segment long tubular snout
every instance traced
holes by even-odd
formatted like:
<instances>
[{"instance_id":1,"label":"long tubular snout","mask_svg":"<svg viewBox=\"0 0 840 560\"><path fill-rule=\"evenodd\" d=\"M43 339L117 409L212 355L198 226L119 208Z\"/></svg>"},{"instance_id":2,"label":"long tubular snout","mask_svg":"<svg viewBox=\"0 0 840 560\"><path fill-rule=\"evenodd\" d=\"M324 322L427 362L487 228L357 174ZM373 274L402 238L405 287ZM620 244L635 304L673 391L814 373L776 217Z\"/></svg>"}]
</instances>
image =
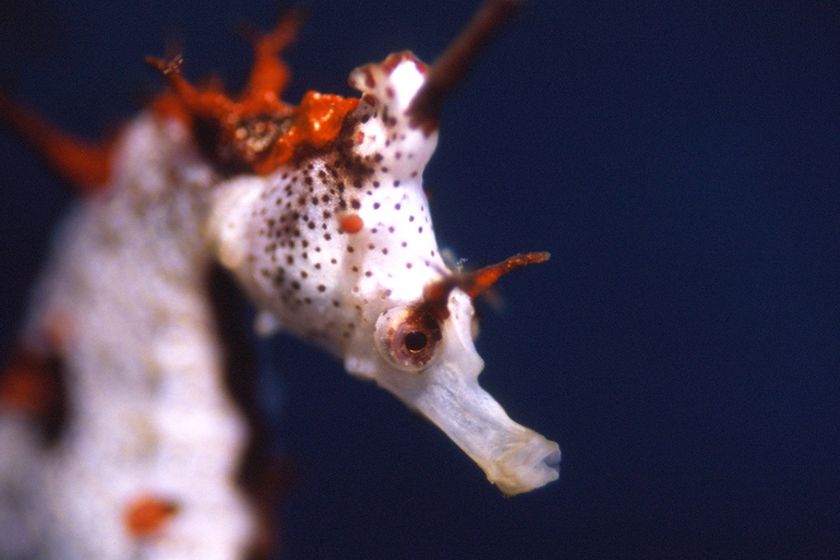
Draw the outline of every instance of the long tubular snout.
<instances>
[{"instance_id":1,"label":"long tubular snout","mask_svg":"<svg viewBox=\"0 0 840 560\"><path fill-rule=\"evenodd\" d=\"M451 371L445 366L441 366L425 373L430 376L429 383L416 396L415 407L450 437L486 474L489 481L498 486L504 494L513 495L533 490L557 479L559 475L558 468L561 455L558 445L539 434L513 421L491 395L479 386L476 379L465 379Z\"/></svg>"},{"instance_id":2,"label":"long tubular snout","mask_svg":"<svg viewBox=\"0 0 840 560\"><path fill-rule=\"evenodd\" d=\"M426 368L416 371L406 371L387 367L383 364L365 369L362 361L346 361L348 369L374 379L411 408L421 413L448 435L485 473L489 481L497 486L504 494L513 495L530 491L557 479L559 474L560 451L558 445L532 430L513 421L495 399L478 384L478 377L485 364L474 348L470 331L473 309L470 297L460 289L454 289L450 295L448 310L451 314L442 325L442 337L438 354Z\"/></svg>"}]
</instances>

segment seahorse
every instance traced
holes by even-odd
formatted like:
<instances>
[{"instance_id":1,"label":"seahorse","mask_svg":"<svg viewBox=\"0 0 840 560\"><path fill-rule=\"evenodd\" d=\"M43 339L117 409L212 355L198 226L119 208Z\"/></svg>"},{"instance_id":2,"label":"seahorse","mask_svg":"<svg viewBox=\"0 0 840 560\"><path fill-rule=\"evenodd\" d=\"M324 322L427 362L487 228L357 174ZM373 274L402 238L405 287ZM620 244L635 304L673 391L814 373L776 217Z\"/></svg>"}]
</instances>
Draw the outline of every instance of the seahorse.
<instances>
[{"instance_id":1,"label":"seahorse","mask_svg":"<svg viewBox=\"0 0 840 560\"><path fill-rule=\"evenodd\" d=\"M293 38L301 18L293 11L272 31L254 40L255 62L244 91L232 97L213 84L197 88L181 74L182 58L147 60L162 73L170 88L108 143L85 143L58 131L30 111L2 96L0 114L55 170L86 193L62 227L38 286L17 349L0 381L0 555L4 558L243 558L258 552L258 522L254 507L234 482L249 437L247 422L225 388L225 360L207 282L214 265L225 269L259 310L262 331L281 329L336 355L350 374L374 382L435 424L483 470L490 482L509 495L530 491L558 478L559 446L513 421L477 381L484 364L474 346L474 300L510 271L549 259L544 251L517 255L472 272L449 266L439 251L423 186L423 172L436 147L441 106L481 48L516 9L516 1L489 0L454 43L429 67L406 50L352 70L348 82L362 94L357 99L308 91L297 106L280 100L291 74L278 55Z\"/></svg>"}]
</instances>

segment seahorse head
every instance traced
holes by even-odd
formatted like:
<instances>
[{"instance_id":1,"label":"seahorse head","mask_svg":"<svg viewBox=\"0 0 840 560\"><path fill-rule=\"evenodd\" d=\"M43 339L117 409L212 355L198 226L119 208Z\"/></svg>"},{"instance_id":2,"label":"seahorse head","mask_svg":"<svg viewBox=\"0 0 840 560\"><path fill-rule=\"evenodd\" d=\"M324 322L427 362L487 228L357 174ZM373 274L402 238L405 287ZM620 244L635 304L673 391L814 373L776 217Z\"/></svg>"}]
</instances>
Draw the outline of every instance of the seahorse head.
<instances>
[{"instance_id":1,"label":"seahorse head","mask_svg":"<svg viewBox=\"0 0 840 560\"><path fill-rule=\"evenodd\" d=\"M558 446L512 421L476 380L484 365L473 344L474 298L507 271L548 258L546 254L517 255L495 266L469 273L450 270L440 256L421 176L437 142L437 124L417 117L412 108L428 79L428 67L405 51L352 71L349 82L362 93L356 108L345 117L340 133L329 147L294 159L266 176L245 175L232 178L220 192L215 221L221 261L231 267L258 305L270 313L281 328L325 347L341 359L349 373L374 381L435 423L465 451L505 493L514 494L538 487L557 478Z\"/></svg>"},{"instance_id":2,"label":"seahorse head","mask_svg":"<svg viewBox=\"0 0 840 560\"><path fill-rule=\"evenodd\" d=\"M517 10L515 0L489 0L446 52L429 68L409 52L393 53L381 63L362 66L350 73L349 84L362 93L358 99L307 92L298 107L281 102L278 93L288 81L288 69L275 55L292 38L299 19L293 14L255 44L256 62L243 95L232 100L215 89L196 89L180 76L179 61L150 60L167 77L177 102L175 114L190 124L203 151L228 178L214 189L206 234L221 263L230 269L273 325L325 348L342 360L348 372L377 383L437 425L484 470L488 478L507 494L525 492L558 478L559 446L511 420L497 402L479 386L477 378L484 365L474 346L474 299L504 274L519 267L547 260L547 253L518 254L497 264L470 272L451 270L440 256L422 180L424 169L436 147L441 103L460 80L481 47Z\"/></svg>"}]
</instances>

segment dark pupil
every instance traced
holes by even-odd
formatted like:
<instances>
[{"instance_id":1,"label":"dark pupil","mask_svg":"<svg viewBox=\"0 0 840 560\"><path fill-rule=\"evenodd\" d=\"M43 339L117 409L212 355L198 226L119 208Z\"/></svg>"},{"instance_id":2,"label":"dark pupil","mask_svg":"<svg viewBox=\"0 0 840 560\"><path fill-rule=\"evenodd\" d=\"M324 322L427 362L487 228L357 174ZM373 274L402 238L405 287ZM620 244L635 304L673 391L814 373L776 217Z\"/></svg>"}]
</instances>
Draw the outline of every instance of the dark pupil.
<instances>
[{"instance_id":1,"label":"dark pupil","mask_svg":"<svg viewBox=\"0 0 840 560\"><path fill-rule=\"evenodd\" d=\"M404 341L405 347L411 352L417 352L423 349L427 343L427 336L422 332L414 331L406 334Z\"/></svg>"}]
</instances>

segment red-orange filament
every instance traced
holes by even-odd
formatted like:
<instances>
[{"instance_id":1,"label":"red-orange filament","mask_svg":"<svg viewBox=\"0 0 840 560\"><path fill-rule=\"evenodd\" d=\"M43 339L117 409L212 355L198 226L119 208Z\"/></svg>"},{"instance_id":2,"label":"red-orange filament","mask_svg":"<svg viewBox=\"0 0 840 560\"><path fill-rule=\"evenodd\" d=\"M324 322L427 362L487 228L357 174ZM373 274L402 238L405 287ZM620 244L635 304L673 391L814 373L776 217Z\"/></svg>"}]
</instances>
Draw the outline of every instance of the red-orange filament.
<instances>
[{"instance_id":1,"label":"red-orange filament","mask_svg":"<svg viewBox=\"0 0 840 560\"><path fill-rule=\"evenodd\" d=\"M110 177L113 146L109 141L97 143L86 141L62 132L32 111L25 107L0 94L0 120L6 121L15 132L41 156L52 170L84 194L90 194L102 189L107 183Z\"/></svg>"},{"instance_id":2,"label":"red-orange filament","mask_svg":"<svg viewBox=\"0 0 840 560\"><path fill-rule=\"evenodd\" d=\"M546 252L531 252L533 253L518 254L508 258L499 263L485 267L473 272L465 274L459 282L458 286L473 299L490 288L503 276L513 271L528 265L542 263L548 261L550 257L550 253Z\"/></svg>"},{"instance_id":3,"label":"red-orange filament","mask_svg":"<svg viewBox=\"0 0 840 560\"><path fill-rule=\"evenodd\" d=\"M551 257L549 252L533 252L512 256L499 263L488 266L472 272L454 273L428 285L424 288L422 300L416 308L415 313L429 313L441 321L449 316L448 306L449 295L453 289L458 288L462 290L473 299L490 289L501 277L510 272L528 265L546 262Z\"/></svg>"}]
</instances>

